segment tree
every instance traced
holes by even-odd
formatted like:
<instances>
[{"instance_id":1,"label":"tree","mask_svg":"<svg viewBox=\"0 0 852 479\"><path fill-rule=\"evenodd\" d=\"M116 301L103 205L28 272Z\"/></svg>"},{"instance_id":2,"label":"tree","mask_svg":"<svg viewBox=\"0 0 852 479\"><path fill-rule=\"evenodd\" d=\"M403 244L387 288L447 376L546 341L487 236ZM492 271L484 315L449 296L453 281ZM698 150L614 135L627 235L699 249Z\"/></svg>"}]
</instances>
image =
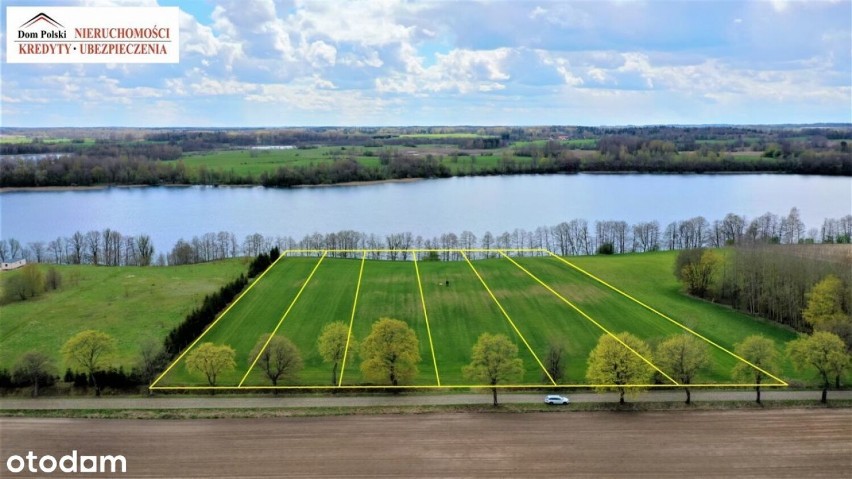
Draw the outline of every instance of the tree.
<instances>
[{"instance_id":1,"label":"tree","mask_svg":"<svg viewBox=\"0 0 852 479\"><path fill-rule=\"evenodd\" d=\"M760 385L764 379L770 377L761 370L773 369L777 367L777 351L774 342L760 335L753 335L746 338L740 343L735 346L735 353L754 365L753 366L741 361L734 367L733 374L735 378L754 383L756 392L756 403L761 404L761 394Z\"/></svg>"},{"instance_id":2,"label":"tree","mask_svg":"<svg viewBox=\"0 0 852 479\"><path fill-rule=\"evenodd\" d=\"M828 275L821 281L815 284L807 294L807 305L802 311L803 319L817 331L833 332L844 341L847 350L852 350L852 317L844 311L845 288L841 279L834 275Z\"/></svg>"},{"instance_id":3,"label":"tree","mask_svg":"<svg viewBox=\"0 0 852 479\"><path fill-rule=\"evenodd\" d=\"M404 321L388 318L381 318L372 325L371 331L361 346L361 355L362 359L361 370L364 377L370 381L381 382L386 382L393 386L397 386L410 381L417 375L417 364L420 360L419 343L414 332Z\"/></svg>"},{"instance_id":4,"label":"tree","mask_svg":"<svg viewBox=\"0 0 852 479\"><path fill-rule=\"evenodd\" d=\"M600 385L595 388L600 392L610 391L614 390L620 393L619 404L625 404L625 394L628 389L633 393L643 390L640 385L649 384L655 371L642 357L647 358L651 357L649 346L643 341L629 333L625 332L614 337L610 335L605 335L601 337L597 345L590 354L586 377L592 384ZM625 344L634 350L628 349Z\"/></svg>"},{"instance_id":5,"label":"tree","mask_svg":"<svg viewBox=\"0 0 852 479\"><path fill-rule=\"evenodd\" d=\"M303 366L301 355L297 347L288 338L281 336L274 336L269 340L269 334L265 334L258 341L250 355L250 362L257 358L257 364L271 381L273 386L277 386L278 381L282 379L287 380L295 378L301 370Z\"/></svg>"},{"instance_id":6,"label":"tree","mask_svg":"<svg viewBox=\"0 0 852 479\"><path fill-rule=\"evenodd\" d=\"M509 338L501 334L482 333L472 348L471 362L461 370L465 377L472 380L486 383L492 386L493 405L498 406L496 385L511 381L519 381L523 375L523 362L518 356L518 348Z\"/></svg>"},{"instance_id":7,"label":"tree","mask_svg":"<svg viewBox=\"0 0 852 479\"><path fill-rule=\"evenodd\" d=\"M110 359L115 349L115 341L113 337L106 333L96 330L86 330L75 335L65 343L62 349L62 353L65 358L66 362L72 363L84 369L88 373L91 383L95 386L96 395L100 396L100 389L95 377L95 373L103 368Z\"/></svg>"},{"instance_id":8,"label":"tree","mask_svg":"<svg viewBox=\"0 0 852 479\"><path fill-rule=\"evenodd\" d=\"M717 254L711 250L706 250L700 248L691 250L684 250L677 256L675 273L678 278L683 281L689 293L702 298L706 297L712 282L713 275L718 267L720 260Z\"/></svg>"},{"instance_id":9,"label":"tree","mask_svg":"<svg viewBox=\"0 0 852 479\"><path fill-rule=\"evenodd\" d=\"M137 246L139 255L138 266L150 266L154 253L154 247L150 237L147 235L140 235L137 242Z\"/></svg>"},{"instance_id":10,"label":"tree","mask_svg":"<svg viewBox=\"0 0 852 479\"><path fill-rule=\"evenodd\" d=\"M32 263L24 266L15 274L4 281L3 287L4 291L3 296L3 302L7 303L18 300L23 301L29 298L32 298L43 292L45 283L43 274L37 265Z\"/></svg>"},{"instance_id":11,"label":"tree","mask_svg":"<svg viewBox=\"0 0 852 479\"><path fill-rule=\"evenodd\" d=\"M28 382L33 384L32 396L37 397L39 393L39 387L40 383L48 380L56 374L55 367L52 360L46 354L36 351L29 351L22 355L15 365L13 372L13 377L19 382Z\"/></svg>"},{"instance_id":12,"label":"tree","mask_svg":"<svg viewBox=\"0 0 852 479\"><path fill-rule=\"evenodd\" d=\"M827 403L827 394L832 378L839 377L848 366L850 358L846 350L844 342L835 334L829 332L819 331L810 336L797 339L787 344L787 352L797 370L802 370L812 366L817 371L822 384L822 390L821 403Z\"/></svg>"},{"instance_id":13,"label":"tree","mask_svg":"<svg viewBox=\"0 0 852 479\"><path fill-rule=\"evenodd\" d=\"M349 335L348 328L343 322L334 322L326 325L323 329L317 341L317 347L324 361L332 364L331 384L336 386L338 383L337 370L346 353L347 339ZM353 338L349 338L348 360L352 357L357 349L357 344Z\"/></svg>"},{"instance_id":14,"label":"tree","mask_svg":"<svg viewBox=\"0 0 852 479\"><path fill-rule=\"evenodd\" d=\"M565 348L562 344L551 342L548 347L547 353L545 357L545 367L547 371L547 374L543 374L542 380L549 383L551 378L558 383L564 375L565 367Z\"/></svg>"},{"instance_id":15,"label":"tree","mask_svg":"<svg viewBox=\"0 0 852 479\"><path fill-rule=\"evenodd\" d=\"M218 345L211 342L205 342L188 353L185 360L187 369L191 372L197 372L205 375L210 386L215 388L217 379L221 373L233 370L236 366L235 361L235 352L229 345Z\"/></svg>"},{"instance_id":16,"label":"tree","mask_svg":"<svg viewBox=\"0 0 852 479\"><path fill-rule=\"evenodd\" d=\"M146 384L151 384L159 372L165 366L166 358L162 347L160 343L151 338L142 341L140 348L140 352L138 360L137 369L141 377ZM149 389L149 394L152 392Z\"/></svg>"},{"instance_id":17,"label":"tree","mask_svg":"<svg viewBox=\"0 0 852 479\"><path fill-rule=\"evenodd\" d=\"M686 404L690 404L691 396L689 387L697 372L709 363L709 355L706 343L692 335L684 334L672 337L659 345L655 359L660 368L670 373L680 384L685 385L684 389L686 393Z\"/></svg>"}]
</instances>

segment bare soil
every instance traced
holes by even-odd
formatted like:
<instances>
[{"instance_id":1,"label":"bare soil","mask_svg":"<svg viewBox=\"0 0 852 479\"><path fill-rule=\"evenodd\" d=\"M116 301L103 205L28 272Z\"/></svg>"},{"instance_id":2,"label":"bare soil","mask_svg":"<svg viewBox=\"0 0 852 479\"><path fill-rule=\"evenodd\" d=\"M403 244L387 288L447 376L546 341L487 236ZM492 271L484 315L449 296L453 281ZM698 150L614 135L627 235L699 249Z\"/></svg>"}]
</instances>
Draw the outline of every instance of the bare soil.
<instances>
[{"instance_id":1,"label":"bare soil","mask_svg":"<svg viewBox=\"0 0 852 479\"><path fill-rule=\"evenodd\" d=\"M562 477L566 476L629 477L845 477L852 467L852 412L848 409L799 410L790 409L761 411L537 413L519 414L435 414L256 419L178 420L150 420L0 419L1 477L28 477L22 473L13 476L5 467L9 455L48 454L59 457L75 449L82 455L122 454L127 458L128 472L115 477L481 477Z\"/></svg>"}]
</instances>

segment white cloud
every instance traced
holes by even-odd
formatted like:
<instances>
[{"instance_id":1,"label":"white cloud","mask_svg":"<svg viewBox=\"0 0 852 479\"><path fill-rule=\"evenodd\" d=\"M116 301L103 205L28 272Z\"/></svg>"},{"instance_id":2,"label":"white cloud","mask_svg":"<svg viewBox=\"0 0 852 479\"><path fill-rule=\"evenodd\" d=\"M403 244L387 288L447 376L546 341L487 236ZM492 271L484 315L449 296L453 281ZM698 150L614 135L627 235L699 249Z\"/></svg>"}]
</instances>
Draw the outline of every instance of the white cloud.
<instances>
[{"instance_id":1,"label":"white cloud","mask_svg":"<svg viewBox=\"0 0 852 479\"><path fill-rule=\"evenodd\" d=\"M311 65L315 67L332 66L336 63L337 51L335 47L322 41L316 41L309 44L303 44L301 48L302 54Z\"/></svg>"},{"instance_id":2,"label":"white cloud","mask_svg":"<svg viewBox=\"0 0 852 479\"><path fill-rule=\"evenodd\" d=\"M416 55L416 49L406 44L400 48L400 55L405 66L405 72L395 72L390 75L375 79L375 88L380 92L419 94L430 92L453 92L466 93L474 91L490 91L501 90L506 87L502 82L508 81L511 77L505 69L505 63L512 53L512 49L504 48L489 50L477 50L455 49L445 54L436 53L434 65L424 67L422 58Z\"/></svg>"}]
</instances>

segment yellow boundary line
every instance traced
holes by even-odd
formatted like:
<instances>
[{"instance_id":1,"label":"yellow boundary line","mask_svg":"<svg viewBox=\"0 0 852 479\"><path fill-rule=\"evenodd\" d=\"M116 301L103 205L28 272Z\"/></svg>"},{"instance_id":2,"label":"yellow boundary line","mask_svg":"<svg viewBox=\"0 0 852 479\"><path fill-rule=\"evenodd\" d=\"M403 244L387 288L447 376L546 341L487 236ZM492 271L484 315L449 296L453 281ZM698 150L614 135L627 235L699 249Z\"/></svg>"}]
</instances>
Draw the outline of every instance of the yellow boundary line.
<instances>
[{"instance_id":1,"label":"yellow boundary line","mask_svg":"<svg viewBox=\"0 0 852 479\"><path fill-rule=\"evenodd\" d=\"M441 385L434 348L425 300L417 259L417 253L413 251L413 259L421 301L422 307L427 329L427 333L435 371L437 384L439 387Z\"/></svg>"},{"instance_id":2,"label":"yellow boundary line","mask_svg":"<svg viewBox=\"0 0 852 479\"><path fill-rule=\"evenodd\" d=\"M779 386L789 386L786 382L742 357L707 338L679 322L671 318L639 300L579 267L552 252L547 251L551 256L556 258L567 265L591 278L652 312L678 326L684 330L696 336L737 359L747 364L771 378L779 382Z\"/></svg>"},{"instance_id":3,"label":"yellow boundary line","mask_svg":"<svg viewBox=\"0 0 852 479\"><path fill-rule=\"evenodd\" d=\"M679 383L663 371L648 359L640 354L611 332L604 327L597 321L592 318L578 307L558 293L551 287L501 251L500 252L501 255L540 284L586 319L590 321L607 334L629 350L666 378L674 383L674 385L679 386Z\"/></svg>"},{"instance_id":4,"label":"yellow boundary line","mask_svg":"<svg viewBox=\"0 0 852 479\"><path fill-rule=\"evenodd\" d=\"M230 310L235 305L277 264L280 260L286 256L287 251L284 251L270 266L251 283L248 288L247 288L208 326L201 335L187 347L184 350L154 382L149 387L149 389L154 388L159 381L186 355L188 351L194 347Z\"/></svg>"},{"instance_id":5,"label":"yellow boundary line","mask_svg":"<svg viewBox=\"0 0 852 479\"><path fill-rule=\"evenodd\" d=\"M241 380L237 387L241 387L243 383L249 375L270 342L277 332L283 322L288 315L317 270L320 265L326 256L326 252L324 252L303 284L272 332Z\"/></svg>"},{"instance_id":6,"label":"yellow boundary line","mask_svg":"<svg viewBox=\"0 0 852 479\"><path fill-rule=\"evenodd\" d=\"M626 388L659 389L674 389L684 387L700 389L723 388L736 388L753 387L780 388L786 386L779 384L761 384L735 383L733 384L694 384L677 386L670 384L629 384L625 385L603 384L557 384L553 385L533 384L501 384L495 385L469 384L436 386L432 385L410 385L404 386L368 385L320 386L316 385L294 386L189 386L159 386L151 388L152 390L167 391L190 390L238 390L242 391L259 390L300 390L375 389L486 389L498 388L503 389L538 389L569 388L580 389L621 387Z\"/></svg>"},{"instance_id":7,"label":"yellow boundary line","mask_svg":"<svg viewBox=\"0 0 852 479\"><path fill-rule=\"evenodd\" d=\"M685 385L655 384L638 384L626 385L604 384L557 384L551 378L552 385L532 384L474 385L420 385L398 386L392 389L490 389L494 387L504 389L581 388L610 388L614 387L637 388L671 388L688 386L696 389L760 387L768 388L789 387L788 383L721 346L653 308L550 251L542 248L519 248L515 249L409 249L405 250L375 249L308 250L300 249L286 250L231 303L205 330L198 338L189 345L149 387L150 390L170 391L191 390L264 390L280 389L284 390L377 389L387 389L391 386L368 385L330 386L304 385L300 386L156 386L210 330L282 259L289 254L300 253L322 253L322 256L297 295L298 297L322 261L328 253L345 252L362 252L362 268L359 274L359 284L355 295L359 292L361 275L367 252L457 252L462 255L532 354L541 367L547 372L540 361L465 254L465 252L480 252L499 253L508 258L505 252L536 252L548 254L669 321L760 371L779 383L776 384L736 383L695 384ZM350 337L354 314L350 321ZM349 335L346 340L348 349ZM295 299L288 309L294 305Z\"/></svg>"},{"instance_id":8,"label":"yellow boundary line","mask_svg":"<svg viewBox=\"0 0 852 479\"><path fill-rule=\"evenodd\" d=\"M557 384L545 367L510 317L484 280L472 264L463 250L459 250L462 256L473 271L502 313L515 331L518 336L526 346L553 385Z\"/></svg>"},{"instance_id":9,"label":"yellow boundary line","mask_svg":"<svg viewBox=\"0 0 852 479\"><path fill-rule=\"evenodd\" d=\"M367 251L366 250L362 252L362 256L357 285L351 314L349 327L347 335L347 339L344 350L344 355L342 361L340 374L337 387L341 387L342 385L351 337L359 294L362 280Z\"/></svg>"},{"instance_id":10,"label":"yellow boundary line","mask_svg":"<svg viewBox=\"0 0 852 479\"><path fill-rule=\"evenodd\" d=\"M337 253L370 252L390 253L393 252L399 253L404 252L408 252L412 253L417 252L487 252L495 253L499 251L524 252L550 253L549 250L541 248L504 248L500 249L494 248L490 249L480 248L433 248L429 249L425 248L409 248L407 249L331 249L326 250L306 249L290 249L285 251L291 253L310 253L314 254L325 251L331 254Z\"/></svg>"}]
</instances>

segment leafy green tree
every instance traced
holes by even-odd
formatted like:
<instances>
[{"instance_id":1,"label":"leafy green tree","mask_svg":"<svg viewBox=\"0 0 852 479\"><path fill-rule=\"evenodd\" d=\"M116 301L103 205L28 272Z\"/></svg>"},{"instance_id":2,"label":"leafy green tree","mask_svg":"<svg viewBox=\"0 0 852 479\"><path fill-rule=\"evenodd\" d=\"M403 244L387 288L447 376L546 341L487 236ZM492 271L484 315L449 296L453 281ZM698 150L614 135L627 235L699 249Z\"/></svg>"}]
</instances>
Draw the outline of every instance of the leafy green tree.
<instances>
[{"instance_id":1,"label":"leafy green tree","mask_svg":"<svg viewBox=\"0 0 852 479\"><path fill-rule=\"evenodd\" d=\"M519 381L523 375L523 362L518 356L518 348L509 338L501 334L482 333L472 348L471 362L461 370L465 377L472 380L486 383L493 386L512 381ZM492 386L493 406L498 406L497 388Z\"/></svg>"},{"instance_id":2,"label":"leafy green tree","mask_svg":"<svg viewBox=\"0 0 852 479\"><path fill-rule=\"evenodd\" d=\"M806 322L812 326L815 331L821 331L832 332L842 339L848 351L852 350L852 317L844 311L844 299L846 295L846 289L841 279L834 275L829 275L815 285L807 294L807 306L802 310L802 315Z\"/></svg>"},{"instance_id":3,"label":"leafy green tree","mask_svg":"<svg viewBox=\"0 0 852 479\"><path fill-rule=\"evenodd\" d=\"M801 370L811 367L817 371L822 385L821 403L827 403L827 394L832 378L842 375L843 371L849 366L850 358L843 342L837 335L829 332L819 331L810 336L797 339L787 344L787 351L797 370Z\"/></svg>"},{"instance_id":4,"label":"leafy green tree","mask_svg":"<svg viewBox=\"0 0 852 479\"><path fill-rule=\"evenodd\" d=\"M388 318L381 318L372 325L370 334L365 339L361 347L361 354L362 360L361 369L362 373L367 380L396 386L410 382L418 374L417 364L420 360L419 343L414 332L404 321Z\"/></svg>"},{"instance_id":5,"label":"leafy green tree","mask_svg":"<svg viewBox=\"0 0 852 479\"><path fill-rule=\"evenodd\" d=\"M233 370L236 366L235 361L235 352L229 345L218 345L211 342L206 342L194 348L194 349L187 354L185 361L187 369L191 372L197 372L205 375L210 386L212 387L216 386L217 377L222 373Z\"/></svg>"},{"instance_id":6,"label":"leafy green tree","mask_svg":"<svg viewBox=\"0 0 852 479\"><path fill-rule=\"evenodd\" d=\"M630 385L641 385L648 384L653 378L654 370L640 355L645 358L651 358L651 349L645 342L629 333L625 332L616 336L621 342L610 335L601 336L600 340L589 356L589 363L586 376L589 381L600 386L595 389L600 392L615 391L620 393L619 404L625 404L625 394L629 388L631 393L637 393L645 388ZM627 348L624 344L628 345L633 351Z\"/></svg>"},{"instance_id":7,"label":"leafy green tree","mask_svg":"<svg viewBox=\"0 0 852 479\"><path fill-rule=\"evenodd\" d=\"M689 386L697 373L709 363L709 355L707 344L692 335L685 334L671 337L659 345L655 359L659 367L673 376L683 386L686 393L686 404L691 404L691 396Z\"/></svg>"},{"instance_id":8,"label":"leafy green tree","mask_svg":"<svg viewBox=\"0 0 852 479\"><path fill-rule=\"evenodd\" d=\"M776 347L774 342L760 335L751 335L735 346L734 352L754 365L764 370L776 369L778 365L778 357ZM756 403L761 404L761 393L760 384L769 377L763 371L741 361L736 364L733 370L733 376L739 380L755 384L756 396Z\"/></svg>"},{"instance_id":9,"label":"leafy green tree","mask_svg":"<svg viewBox=\"0 0 852 479\"><path fill-rule=\"evenodd\" d=\"M331 384L336 386L338 383L337 371L346 353L346 346L349 333L348 327L342 322L335 322L325 325L317 341L317 347L324 361L332 364L331 380ZM348 359L357 351L357 344L354 338L349 338Z\"/></svg>"},{"instance_id":10,"label":"leafy green tree","mask_svg":"<svg viewBox=\"0 0 852 479\"><path fill-rule=\"evenodd\" d=\"M113 337L106 333L96 330L86 330L75 335L64 344L62 352L66 362L74 364L84 369L95 388L97 397L101 391L94 374L103 368L112 357L115 347L115 341Z\"/></svg>"},{"instance_id":11,"label":"leafy green tree","mask_svg":"<svg viewBox=\"0 0 852 479\"><path fill-rule=\"evenodd\" d=\"M28 351L19 358L14 367L13 376L18 381L24 380L33 384L32 396L37 397L39 393L39 384L48 380L57 373L52 359L43 353L36 351Z\"/></svg>"},{"instance_id":12,"label":"leafy green tree","mask_svg":"<svg viewBox=\"0 0 852 479\"><path fill-rule=\"evenodd\" d=\"M260 338L250 354L250 362L257 358L257 366L261 368L270 380L273 386L277 386L279 380L291 380L297 377L303 366L301 355L295 344L287 338L282 336L274 336L270 341L268 332Z\"/></svg>"},{"instance_id":13,"label":"leafy green tree","mask_svg":"<svg viewBox=\"0 0 852 479\"><path fill-rule=\"evenodd\" d=\"M703 298L707 297L713 278L713 276L721 261L718 255L712 250L697 249L695 250L686 250L680 253L676 261L676 276L683 281L688 293Z\"/></svg>"}]
</instances>

